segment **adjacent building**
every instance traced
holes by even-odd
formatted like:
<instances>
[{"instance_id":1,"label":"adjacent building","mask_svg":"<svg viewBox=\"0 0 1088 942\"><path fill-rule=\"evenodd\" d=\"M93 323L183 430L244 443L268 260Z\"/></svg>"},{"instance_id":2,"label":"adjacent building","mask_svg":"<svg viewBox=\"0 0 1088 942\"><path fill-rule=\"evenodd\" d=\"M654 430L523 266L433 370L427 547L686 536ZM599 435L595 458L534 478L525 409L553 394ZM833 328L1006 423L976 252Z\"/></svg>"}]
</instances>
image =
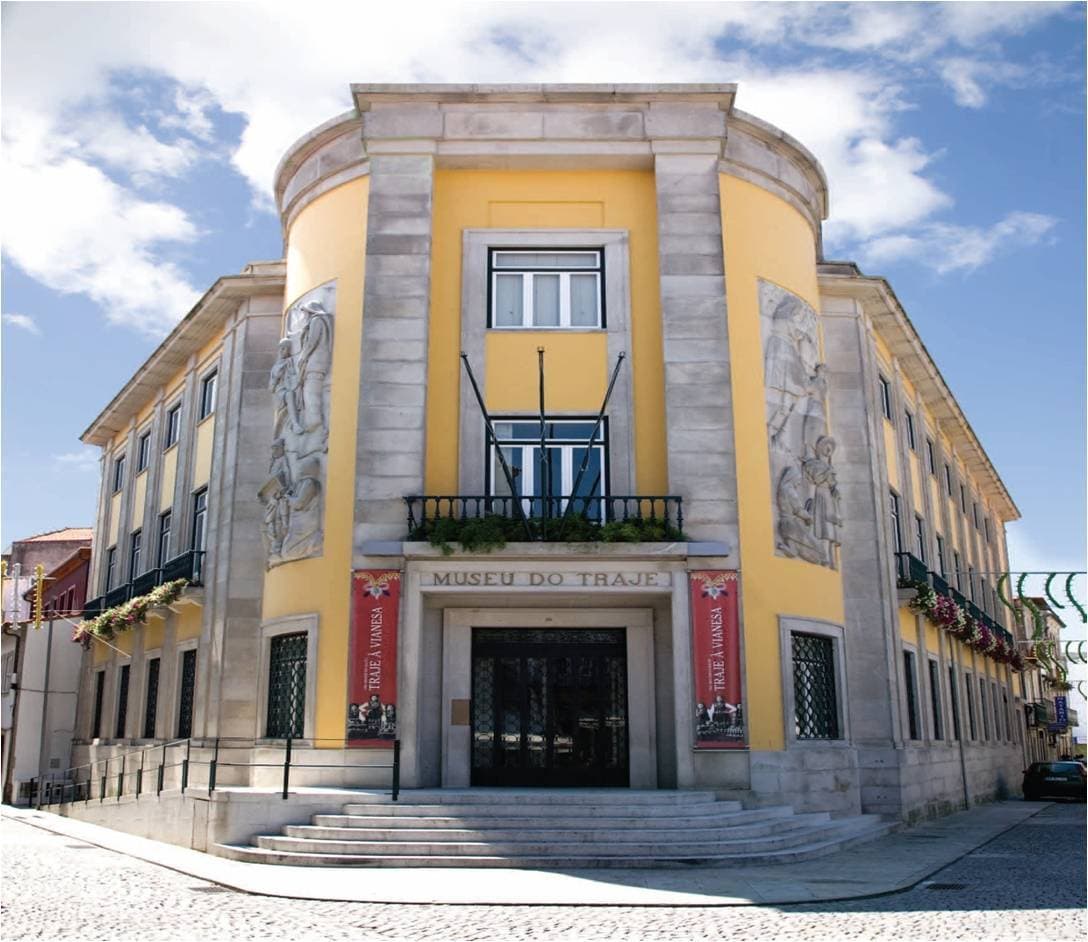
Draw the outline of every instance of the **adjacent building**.
<instances>
[{"instance_id":1,"label":"adjacent building","mask_svg":"<svg viewBox=\"0 0 1088 942\"><path fill-rule=\"evenodd\" d=\"M95 532L75 764L174 739L231 743L232 763L219 782L262 785L278 775L256 765L287 741L314 766L298 782L385 784L391 741L399 740L403 787L610 786L713 789L753 803L914 819L1015 792L1023 763L1025 690L1012 653L1024 637L994 593L1008 566L1005 527L1019 512L888 282L823 256L821 229L830 198L822 168L797 140L735 107L734 85L354 86L352 108L295 143L275 177L285 256L219 279L86 430L82 441L102 448L102 486ZM172 584L168 602L149 604L131 626L101 618ZM955 633L938 627L930 593L956 605Z\"/></svg>"}]
</instances>

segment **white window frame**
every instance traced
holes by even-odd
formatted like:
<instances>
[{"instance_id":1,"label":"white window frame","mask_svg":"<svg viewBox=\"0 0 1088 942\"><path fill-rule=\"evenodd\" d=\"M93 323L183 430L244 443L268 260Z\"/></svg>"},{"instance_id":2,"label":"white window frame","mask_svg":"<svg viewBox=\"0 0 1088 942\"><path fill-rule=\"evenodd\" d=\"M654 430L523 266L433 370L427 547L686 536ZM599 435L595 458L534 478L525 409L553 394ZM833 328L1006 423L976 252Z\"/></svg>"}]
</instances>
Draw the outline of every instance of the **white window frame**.
<instances>
[{"instance_id":1,"label":"white window frame","mask_svg":"<svg viewBox=\"0 0 1088 942\"><path fill-rule=\"evenodd\" d=\"M488 316L488 326L490 330L599 331L605 328L605 312L603 290L603 272L604 248L580 248L564 249L543 247L514 249L502 247L490 247L488 256L490 275L490 302ZM499 253L506 255L567 254L596 254L597 262L593 268L546 269L540 268L523 269L495 267L494 256ZM572 325L570 321L570 274L594 275L596 283L597 315L595 325ZM538 275L559 275L559 323L555 325L541 325L533 323L534 277ZM496 319L499 275L517 275L522 277L522 325L509 324L499 325Z\"/></svg>"},{"instance_id":2,"label":"white window frame","mask_svg":"<svg viewBox=\"0 0 1088 942\"><path fill-rule=\"evenodd\" d=\"M319 613L303 614L274 619L262 624L260 630L260 655L258 675L257 712L255 719L254 739L265 743L278 744L284 741L278 738L270 738L266 735L269 677L272 639L280 635L306 633L307 641L306 687L304 705L303 739L312 741L315 734L315 714Z\"/></svg>"}]
</instances>

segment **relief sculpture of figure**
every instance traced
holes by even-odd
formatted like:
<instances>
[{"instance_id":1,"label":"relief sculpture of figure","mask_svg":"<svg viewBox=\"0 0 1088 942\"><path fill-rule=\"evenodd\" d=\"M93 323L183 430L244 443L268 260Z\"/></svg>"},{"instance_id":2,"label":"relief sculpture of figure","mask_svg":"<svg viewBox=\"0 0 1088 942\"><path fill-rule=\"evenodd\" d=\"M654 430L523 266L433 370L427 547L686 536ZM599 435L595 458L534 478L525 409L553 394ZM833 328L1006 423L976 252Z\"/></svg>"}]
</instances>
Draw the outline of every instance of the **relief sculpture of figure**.
<instances>
[{"instance_id":1,"label":"relief sculpture of figure","mask_svg":"<svg viewBox=\"0 0 1088 942\"><path fill-rule=\"evenodd\" d=\"M812 489L812 496L807 503L812 519L813 536L822 544L826 544L826 562L833 562L833 547L840 545L839 529L842 523L839 492L837 486L837 479L831 460L836 444L831 436L821 436L815 446L815 455L804 462L805 477Z\"/></svg>"},{"instance_id":2,"label":"relief sculpture of figure","mask_svg":"<svg viewBox=\"0 0 1088 942\"><path fill-rule=\"evenodd\" d=\"M329 395L333 328L331 310L336 291L332 284L313 290L289 308L285 320L288 329L278 345L277 356L270 373L269 389L273 396L273 438L269 477L257 495L264 506L263 526L268 552L268 566L321 554L323 543L323 525L326 458L328 445Z\"/></svg>"}]
</instances>

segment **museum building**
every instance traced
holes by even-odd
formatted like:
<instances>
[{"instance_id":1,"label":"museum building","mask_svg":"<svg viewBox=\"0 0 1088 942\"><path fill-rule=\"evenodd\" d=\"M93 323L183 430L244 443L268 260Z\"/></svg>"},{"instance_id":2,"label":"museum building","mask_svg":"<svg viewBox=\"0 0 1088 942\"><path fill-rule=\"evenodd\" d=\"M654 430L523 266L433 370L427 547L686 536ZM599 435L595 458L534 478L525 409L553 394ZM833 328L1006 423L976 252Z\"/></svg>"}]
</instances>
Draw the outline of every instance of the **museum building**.
<instances>
[{"instance_id":1,"label":"museum building","mask_svg":"<svg viewBox=\"0 0 1088 942\"><path fill-rule=\"evenodd\" d=\"M297 141L275 174L285 256L219 279L84 432L103 455L73 766L172 741L221 742L220 784L274 784L284 740L291 740L297 784L386 786L394 740L403 789L526 786L707 790L757 806L917 819L1017 791L1024 754L1024 690L993 574L1008 570L1005 527L1019 512L888 282L822 256L821 228L830 199L822 168L796 139L735 107L735 85L352 85L353 108ZM940 629L918 600L925 587L957 602L977 636Z\"/></svg>"}]
</instances>

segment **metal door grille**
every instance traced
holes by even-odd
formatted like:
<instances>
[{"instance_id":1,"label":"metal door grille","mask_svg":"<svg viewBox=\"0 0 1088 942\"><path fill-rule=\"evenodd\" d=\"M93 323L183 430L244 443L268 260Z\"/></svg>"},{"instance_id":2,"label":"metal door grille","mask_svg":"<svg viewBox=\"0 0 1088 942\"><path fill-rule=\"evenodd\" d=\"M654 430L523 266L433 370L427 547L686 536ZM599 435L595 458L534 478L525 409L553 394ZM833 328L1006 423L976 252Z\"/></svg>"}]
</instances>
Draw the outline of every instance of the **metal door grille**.
<instances>
[{"instance_id":1,"label":"metal door grille","mask_svg":"<svg viewBox=\"0 0 1088 942\"><path fill-rule=\"evenodd\" d=\"M834 663L833 642L828 638L806 634L794 633L792 638L795 708L795 734L798 739L840 739Z\"/></svg>"},{"instance_id":2,"label":"metal door grille","mask_svg":"<svg viewBox=\"0 0 1088 942\"><path fill-rule=\"evenodd\" d=\"M150 739L155 737L160 658L154 658L147 662L147 690L144 721L143 738Z\"/></svg>"},{"instance_id":3,"label":"metal door grille","mask_svg":"<svg viewBox=\"0 0 1088 942\"><path fill-rule=\"evenodd\" d=\"M303 632L273 637L270 647L270 660L266 735L271 738L297 738L303 736L307 655L307 634Z\"/></svg>"},{"instance_id":4,"label":"metal door grille","mask_svg":"<svg viewBox=\"0 0 1088 942\"><path fill-rule=\"evenodd\" d=\"M120 668L118 688L117 715L115 733L115 738L119 739L124 738L126 725L129 685L130 665L124 665Z\"/></svg>"},{"instance_id":5,"label":"metal door grille","mask_svg":"<svg viewBox=\"0 0 1088 942\"><path fill-rule=\"evenodd\" d=\"M193 707L195 688L196 649L183 652L179 697L177 738L189 738L192 734Z\"/></svg>"}]
</instances>

